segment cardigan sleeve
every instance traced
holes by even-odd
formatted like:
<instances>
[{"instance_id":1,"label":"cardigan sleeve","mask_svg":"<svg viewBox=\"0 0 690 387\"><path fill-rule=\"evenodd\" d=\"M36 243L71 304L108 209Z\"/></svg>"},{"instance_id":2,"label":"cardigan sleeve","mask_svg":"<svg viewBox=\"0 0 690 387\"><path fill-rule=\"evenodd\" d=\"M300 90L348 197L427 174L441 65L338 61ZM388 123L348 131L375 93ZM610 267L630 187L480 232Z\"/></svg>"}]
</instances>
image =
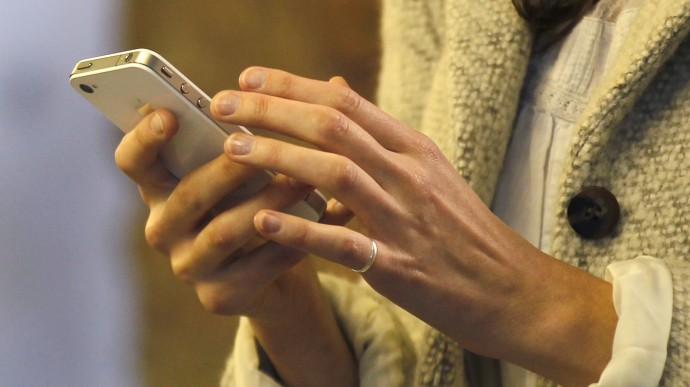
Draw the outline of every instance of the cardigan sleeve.
<instances>
[{"instance_id":1,"label":"cardigan sleeve","mask_svg":"<svg viewBox=\"0 0 690 387\"><path fill-rule=\"evenodd\" d=\"M690 316L690 262L677 260L666 260L665 262L670 270L673 282L673 312L666 364L660 385L665 386L672 386L683 385L690 380L690 328L689 324Z\"/></svg>"},{"instance_id":2,"label":"cardigan sleeve","mask_svg":"<svg viewBox=\"0 0 690 387\"><path fill-rule=\"evenodd\" d=\"M388 302L366 286L327 275L321 275L320 280L326 291L344 335L349 342L358 363L360 384L362 387L373 386L406 386L412 383L416 356L409 336ZM271 366L261 365L266 360L261 358L247 319L241 318L233 351L228 361L220 384L225 387L242 386L276 387L281 385L276 375L270 375Z\"/></svg>"}]
</instances>

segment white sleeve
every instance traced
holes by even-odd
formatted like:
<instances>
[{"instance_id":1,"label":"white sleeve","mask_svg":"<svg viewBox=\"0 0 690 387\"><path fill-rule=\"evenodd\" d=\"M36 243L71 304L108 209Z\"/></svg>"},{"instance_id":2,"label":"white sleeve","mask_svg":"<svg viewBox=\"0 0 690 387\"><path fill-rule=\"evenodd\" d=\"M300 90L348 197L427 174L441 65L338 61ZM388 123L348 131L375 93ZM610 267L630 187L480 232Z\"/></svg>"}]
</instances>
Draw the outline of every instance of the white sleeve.
<instances>
[{"instance_id":1,"label":"white sleeve","mask_svg":"<svg viewBox=\"0 0 690 387\"><path fill-rule=\"evenodd\" d=\"M276 387L282 386L271 376L263 372L259 369L259 356L256 347L255 340L248 322L247 318L240 318L238 330L236 336L232 354L227 364L221 383L222 387L239 386Z\"/></svg>"},{"instance_id":2,"label":"white sleeve","mask_svg":"<svg viewBox=\"0 0 690 387\"><path fill-rule=\"evenodd\" d=\"M414 374L415 354L408 333L392 311L390 303L381 297L368 287L323 274L320 278L333 307L336 317L352 349L358 363L360 387L384 386L403 386L410 385ZM225 387L238 386L279 387L280 385L272 376L262 371L259 366L260 361L255 341L247 319L241 318L232 355L227 362L221 385Z\"/></svg>"},{"instance_id":3,"label":"white sleeve","mask_svg":"<svg viewBox=\"0 0 690 387\"><path fill-rule=\"evenodd\" d=\"M591 385L599 387L624 386L657 386L662 376L667 354L667 345L670 333L673 303L673 291L671 273L663 261L654 257L642 256L632 260L614 263L607 267L606 280L613 284L613 299L615 308L619 318L615 333L611 360L601 375L599 382Z\"/></svg>"}]
</instances>

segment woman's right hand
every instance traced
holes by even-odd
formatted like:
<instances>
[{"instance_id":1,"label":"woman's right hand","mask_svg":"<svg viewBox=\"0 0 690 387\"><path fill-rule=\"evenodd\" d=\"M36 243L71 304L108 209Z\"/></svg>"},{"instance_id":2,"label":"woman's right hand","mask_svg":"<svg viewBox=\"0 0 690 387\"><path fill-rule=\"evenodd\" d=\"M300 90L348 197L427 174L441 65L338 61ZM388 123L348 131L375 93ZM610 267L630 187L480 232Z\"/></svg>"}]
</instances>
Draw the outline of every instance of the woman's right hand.
<instances>
[{"instance_id":1,"label":"woman's right hand","mask_svg":"<svg viewBox=\"0 0 690 387\"><path fill-rule=\"evenodd\" d=\"M116 163L139 187L142 198L150 210L145 232L148 243L157 250L170 258L174 275L193 286L203 306L212 313L247 316L254 335L267 352L280 376L287 385L314 386L357 386L356 363L313 268L301 252L270 241L252 249L246 246L256 246L257 233L252 219L259 210L288 208L303 198L313 188L278 174L269 185L256 195L239 204L229 206L223 201L232 191L254 175L265 172L235 163L222 155L188 174L179 182L163 165L159 153L175 134L177 127L176 119L168 110L158 110L145 117L134 130L125 135L115 154ZM331 200L322 222L344 224L351 216L348 210Z\"/></svg>"},{"instance_id":2,"label":"woman's right hand","mask_svg":"<svg viewBox=\"0 0 690 387\"><path fill-rule=\"evenodd\" d=\"M272 242L265 243L248 252L247 246L256 245L256 231L252 218L261 209L279 209L288 207L304 197L312 188L279 174L262 192L242 203L230 208L223 207L223 199L243 182L262 171L234 163L223 155L192 172L179 181L166 170L159 156L160 151L176 133L177 125L175 118L169 111L159 110L146 116L134 130L125 135L115 154L116 163L139 187L142 198L150 210L145 232L148 243L157 250L171 259L172 269L177 277L193 286L203 306L211 312L228 315L244 315L257 319L285 318L286 313L297 313L317 284L315 274L308 264L299 264L303 257L303 253ZM347 215L341 206L330 204L325 217L346 219Z\"/></svg>"}]
</instances>

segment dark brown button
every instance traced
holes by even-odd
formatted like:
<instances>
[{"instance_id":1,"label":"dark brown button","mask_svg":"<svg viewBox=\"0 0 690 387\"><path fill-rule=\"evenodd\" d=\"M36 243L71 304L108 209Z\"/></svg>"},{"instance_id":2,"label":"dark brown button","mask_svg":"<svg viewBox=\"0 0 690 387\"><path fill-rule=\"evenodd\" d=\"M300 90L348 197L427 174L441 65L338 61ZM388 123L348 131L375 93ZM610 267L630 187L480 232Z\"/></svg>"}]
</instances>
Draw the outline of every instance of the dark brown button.
<instances>
[{"instance_id":1,"label":"dark brown button","mask_svg":"<svg viewBox=\"0 0 690 387\"><path fill-rule=\"evenodd\" d=\"M613 194L604 188L596 186L589 186L584 188L571 199L568 205L567 214L569 223L576 233L585 239L600 239L611 235L614 231L620 219L620 209L618 201Z\"/></svg>"}]
</instances>

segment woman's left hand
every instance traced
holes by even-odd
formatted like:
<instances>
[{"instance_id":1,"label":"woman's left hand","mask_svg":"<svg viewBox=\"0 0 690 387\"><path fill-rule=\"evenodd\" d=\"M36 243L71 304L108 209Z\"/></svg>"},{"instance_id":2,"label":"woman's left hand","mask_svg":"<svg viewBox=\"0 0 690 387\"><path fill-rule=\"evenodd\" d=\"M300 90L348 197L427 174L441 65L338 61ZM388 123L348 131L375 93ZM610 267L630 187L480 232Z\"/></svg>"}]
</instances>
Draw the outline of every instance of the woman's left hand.
<instances>
[{"instance_id":1,"label":"woman's left hand","mask_svg":"<svg viewBox=\"0 0 690 387\"><path fill-rule=\"evenodd\" d=\"M237 162L278 172L329 192L354 214L364 229L362 233L342 227L315 223L274 211L263 210L255 216L255 226L262 235L277 242L303 250L354 269L365 267L372 252L372 240L376 240L378 251L374 265L362 276L378 291L399 305L442 331L467 348L486 355L513 361L537 371L559 365L542 365L543 359L568 363L570 359L562 359L564 346L580 346L592 364L579 360L575 367L594 368L594 372L610 358L611 343L601 332L613 333L616 312L611 319L610 286L604 282L541 253L494 216L429 138L390 116L352 91L340 77L327 82L306 79L278 70L254 67L245 71L240 78L241 91L223 91L213 98L212 109L215 117L222 121L263 128L313 144L318 149L311 149L276 140L241 134L233 134L226 143L226 156ZM596 339L607 347L600 356L593 356L591 351ZM581 330L592 331L592 341Z\"/></svg>"}]
</instances>

